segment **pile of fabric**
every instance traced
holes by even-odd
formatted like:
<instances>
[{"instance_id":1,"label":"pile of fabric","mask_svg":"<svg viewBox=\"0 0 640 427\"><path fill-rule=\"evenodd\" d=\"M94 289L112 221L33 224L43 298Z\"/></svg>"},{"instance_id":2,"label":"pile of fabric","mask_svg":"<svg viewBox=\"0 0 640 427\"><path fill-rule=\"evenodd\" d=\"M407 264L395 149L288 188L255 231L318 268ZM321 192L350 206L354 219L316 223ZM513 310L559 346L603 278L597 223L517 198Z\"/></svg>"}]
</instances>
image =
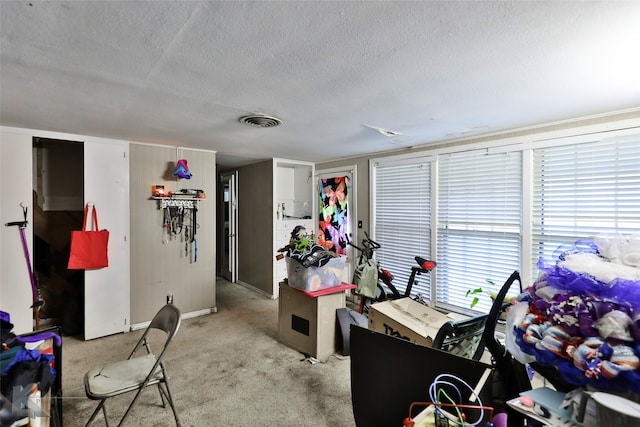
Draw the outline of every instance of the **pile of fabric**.
<instances>
[{"instance_id":1,"label":"pile of fabric","mask_svg":"<svg viewBox=\"0 0 640 427\"><path fill-rule=\"evenodd\" d=\"M0 393L3 401L8 407L2 407L0 414L0 426L11 425L15 420L28 416L23 409L29 408L31 416L44 416L41 409L35 403L29 403L29 399L37 393L41 397L46 395L56 380L55 359L52 348L45 353L35 349L29 349L33 344L52 338L57 348L61 347L61 337L54 333L46 331L23 336L14 334L9 313L0 310Z\"/></svg>"},{"instance_id":2,"label":"pile of fabric","mask_svg":"<svg viewBox=\"0 0 640 427\"><path fill-rule=\"evenodd\" d=\"M314 241L314 236L308 232L304 226L298 225L292 230L289 244L287 247L287 255L301 264L306 268L311 267L318 267L326 265L330 260L339 256L334 252L328 251Z\"/></svg>"},{"instance_id":3,"label":"pile of fabric","mask_svg":"<svg viewBox=\"0 0 640 427\"><path fill-rule=\"evenodd\" d=\"M577 242L569 247L560 247L556 253L554 264L548 264L541 260L538 266L541 271L539 279L518 298L520 302L510 309L507 323L509 334L507 348L522 363L537 362L546 366L555 366L566 381L577 386L592 386L602 390L640 393L640 236L612 236Z\"/></svg>"}]
</instances>

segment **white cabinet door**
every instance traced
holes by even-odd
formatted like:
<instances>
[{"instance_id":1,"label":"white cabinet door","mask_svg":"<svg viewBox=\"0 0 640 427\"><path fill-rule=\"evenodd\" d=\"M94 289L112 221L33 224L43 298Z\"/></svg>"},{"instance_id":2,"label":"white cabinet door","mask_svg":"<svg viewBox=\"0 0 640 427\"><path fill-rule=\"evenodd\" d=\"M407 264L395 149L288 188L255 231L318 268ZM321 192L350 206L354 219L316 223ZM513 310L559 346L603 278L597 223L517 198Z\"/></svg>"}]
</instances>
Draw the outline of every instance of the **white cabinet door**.
<instances>
[{"instance_id":1,"label":"white cabinet door","mask_svg":"<svg viewBox=\"0 0 640 427\"><path fill-rule=\"evenodd\" d=\"M110 231L108 251L109 267L96 270L85 270L85 326L84 336L86 340L129 330L130 301L129 226L129 142L97 139L86 139L84 146L84 203L93 202L97 210L99 227Z\"/></svg>"},{"instance_id":2,"label":"white cabinet door","mask_svg":"<svg viewBox=\"0 0 640 427\"><path fill-rule=\"evenodd\" d=\"M32 266L33 249L32 228L32 139L30 135L0 128L0 288L0 309L10 314L15 333L19 334L33 331L33 322L31 305L32 299L30 279L21 242L19 227L6 227L4 223L24 220L21 203L28 207L28 218L29 223L26 230L28 244L31 257L30 262Z\"/></svg>"}]
</instances>

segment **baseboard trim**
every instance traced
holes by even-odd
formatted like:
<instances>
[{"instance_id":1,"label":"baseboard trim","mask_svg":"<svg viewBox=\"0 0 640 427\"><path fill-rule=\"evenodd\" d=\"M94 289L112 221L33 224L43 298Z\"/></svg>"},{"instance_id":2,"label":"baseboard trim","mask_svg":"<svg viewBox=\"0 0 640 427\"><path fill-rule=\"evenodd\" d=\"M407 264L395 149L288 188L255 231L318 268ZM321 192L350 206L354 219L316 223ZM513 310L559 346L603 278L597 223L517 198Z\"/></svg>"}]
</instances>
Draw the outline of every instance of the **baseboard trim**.
<instances>
[{"instance_id":1,"label":"baseboard trim","mask_svg":"<svg viewBox=\"0 0 640 427\"><path fill-rule=\"evenodd\" d=\"M199 310L187 313L181 314L181 319L186 319L193 318L213 313L217 313L217 307L213 307L207 309ZM151 321L133 324L132 324L129 331L133 331L147 328L150 325Z\"/></svg>"},{"instance_id":2,"label":"baseboard trim","mask_svg":"<svg viewBox=\"0 0 640 427\"><path fill-rule=\"evenodd\" d=\"M245 282L239 280L235 282L237 284L244 287L249 289L268 298L273 300L277 299L277 296L268 293L263 290L249 284Z\"/></svg>"}]
</instances>

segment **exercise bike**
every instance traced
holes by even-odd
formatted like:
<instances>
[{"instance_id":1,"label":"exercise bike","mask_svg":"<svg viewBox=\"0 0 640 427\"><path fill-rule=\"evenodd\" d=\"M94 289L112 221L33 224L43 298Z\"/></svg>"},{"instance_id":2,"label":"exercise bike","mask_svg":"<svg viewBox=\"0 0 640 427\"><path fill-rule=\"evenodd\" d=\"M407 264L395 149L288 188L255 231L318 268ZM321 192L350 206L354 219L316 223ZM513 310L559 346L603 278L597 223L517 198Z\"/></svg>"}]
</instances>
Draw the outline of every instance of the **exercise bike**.
<instances>
[{"instance_id":1,"label":"exercise bike","mask_svg":"<svg viewBox=\"0 0 640 427\"><path fill-rule=\"evenodd\" d=\"M361 296L360 313L366 310L370 304L384 301L410 297L417 301L422 303L426 303L419 294L412 298L411 293L414 285L418 283L416 277L424 273L427 273L436 267L436 262L419 256L414 256L417 266L412 266L410 275L404 293L401 293L394 284L394 276L389 270L382 268L374 257L374 252L382 246L372 239L365 230L365 238L362 239L362 246L357 246L347 239L347 243L354 248L359 251L358 263L355 269L354 278L353 282L358 286L355 293ZM365 289L359 286L362 275L361 271L366 268L373 269L377 272L375 283L376 286L375 293L370 288L371 283L365 284L369 289Z\"/></svg>"}]
</instances>

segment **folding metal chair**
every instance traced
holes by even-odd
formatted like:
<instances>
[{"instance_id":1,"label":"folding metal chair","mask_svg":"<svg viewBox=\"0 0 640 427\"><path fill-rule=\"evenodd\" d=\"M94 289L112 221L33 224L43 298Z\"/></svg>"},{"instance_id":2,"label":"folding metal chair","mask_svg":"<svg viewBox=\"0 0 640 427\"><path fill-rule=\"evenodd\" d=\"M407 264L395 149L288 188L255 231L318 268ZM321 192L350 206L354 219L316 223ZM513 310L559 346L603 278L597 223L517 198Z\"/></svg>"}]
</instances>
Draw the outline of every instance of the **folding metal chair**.
<instances>
[{"instance_id":1,"label":"folding metal chair","mask_svg":"<svg viewBox=\"0 0 640 427\"><path fill-rule=\"evenodd\" d=\"M459 321L449 321L441 326L432 344L432 347L463 357L479 361L483 354L485 346L484 342L482 338L488 316L488 314L484 314L476 317Z\"/></svg>"},{"instance_id":2,"label":"folding metal chair","mask_svg":"<svg viewBox=\"0 0 640 427\"><path fill-rule=\"evenodd\" d=\"M167 304L157 313L127 359L93 369L85 374L84 380L86 396L91 400L101 400L85 427L91 423L102 408L105 424L109 427L105 403L108 398L135 391L135 396L129 405L118 426L122 426L142 392L148 386L157 385L162 402L162 407L166 407L166 402L172 408L177 427L181 426L174 404L169 385L169 381L164 362L166 352L179 328L181 321L180 311L173 304ZM149 334L152 329L163 330L167 334L162 350L156 355L151 351ZM134 357L143 346L146 350L146 355Z\"/></svg>"}]
</instances>

